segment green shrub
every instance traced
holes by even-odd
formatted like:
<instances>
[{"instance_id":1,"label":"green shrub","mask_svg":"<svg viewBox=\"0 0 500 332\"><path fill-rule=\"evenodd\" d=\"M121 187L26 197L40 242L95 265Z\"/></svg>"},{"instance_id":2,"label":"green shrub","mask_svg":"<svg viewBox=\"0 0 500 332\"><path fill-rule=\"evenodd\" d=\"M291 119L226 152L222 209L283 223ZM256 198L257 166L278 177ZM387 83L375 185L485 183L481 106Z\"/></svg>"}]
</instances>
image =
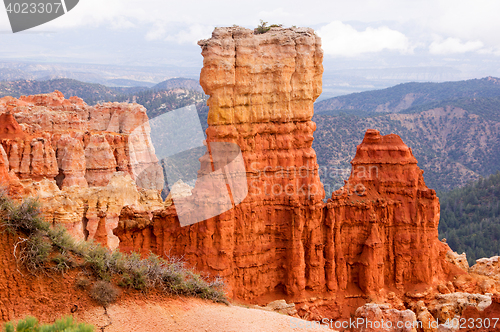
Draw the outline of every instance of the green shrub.
<instances>
[{"instance_id":1,"label":"green shrub","mask_svg":"<svg viewBox=\"0 0 500 332\"><path fill-rule=\"evenodd\" d=\"M118 251L111 251L100 244L89 241L76 242L63 226L53 228L41 218L39 204L33 200L27 200L19 205L0 192L0 216L2 223L8 230L25 236L20 235L14 253L19 249L17 259L31 274L41 270L53 270L65 272L73 268L79 268L92 275L97 281L90 290L91 297L101 304L106 305L113 302L118 295L118 290L110 282L115 281L121 286L146 291L152 288L160 289L171 294L200 297L218 302L227 303L223 289L224 285L221 279L217 279L213 282L208 282L198 274L186 268L184 262L175 258L164 258L151 254L144 260L139 253L124 254ZM82 289L87 289L90 283L77 280L75 286Z\"/></svg>"},{"instance_id":2,"label":"green shrub","mask_svg":"<svg viewBox=\"0 0 500 332\"><path fill-rule=\"evenodd\" d=\"M260 23L255 30L257 32L255 33L261 34L266 32L270 30L270 26L269 28L267 25L268 22L264 22L263 20L260 20Z\"/></svg>"},{"instance_id":3,"label":"green shrub","mask_svg":"<svg viewBox=\"0 0 500 332\"><path fill-rule=\"evenodd\" d=\"M41 214L40 206L39 202L33 199L26 199L20 205L11 200L4 194L0 194L1 197L0 202L0 207L3 224L10 230L16 232L23 232L29 235L42 231L49 231L50 225L42 219Z\"/></svg>"},{"instance_id":4,"label":"green shrub","mask_svg":"<svg viewBox=\"0 0 500 332\"><path fill-rule=\"evenodd\" d=\"M20 253L19 259L22 263L27 269L29 271L33 273L38 270L44 267L48 260L50 253L52 249L52 245L40 234L37 233L32 235L26 239L26 242L24 246L21 250L21 255Z\"/></svg>"},{"instance_id":5,"label":"green shrub","mask_svg":"<svg viewBox=\"0 0 500 332\"><path fill-rule=\"evenodd\" d=\"M76 247L75 241L63 226L59 225L54 228L50 228L47 233L49 238L53 243L60 251L64 251L68 250L75 251Z\"/></svg>"},{"instance_id":6,"label":"green shrub","mask_svg":"<svg viewBox=\"0 0 500 332\"><path fill-rule=\"evenodd\" d=\"M110 261L111 256L109 250L97 243L90 242L87 246L87 250L83 256L86 263L91 269L99 279L107 280L111 280Z\"/></svg>"},{"instance_id":7,"label":"green shrub","mask_svg":"<svg viewBox=\"0 0 500 332\"><path fill-rule=\"evenodd\" d=\"M260 23L255 30L256 33L258 34L262 34L267 32L273 27L282 27L282 24L270 24L272 25L268 26L267 25L268 22L264 22L263 20L260 20Z\"/></svg>"},{"instance_id":8,"label":"green shrub","mask_svg":"<svg viewBox=\"0 0 500 332\"><path fill-rule=\"evenodd\" d=\"M73 260L72 259L67 252L63 252L58 254L52 258L52 262L54 262L56 270L63 272L64 272L71 268L74 264Z\"/></svg>"},{"instance_id":9,"label":"green shrub","mask_svg":"<svg viewBox=\"0 0 500 332\"><path fill-rule=\"evenodd\" d=\"M97 302L105 307L110 304L116 301L120 293L120 292L114 285L109 282L105 281L97 281L92 287L90 292L90 296Z\"/></svg>"},{"instance_id":10,"label":"green shrub","mask_svg":"<svg viewBox=\"0 0 500 332\"><path fill-rule=\"evenodd\" d=\"M70 316L65 317L58 320L52 324L40 324L36 318L29 316L24 319L19 321L15 324L11 322L6 323L3 328L3 332L95 332L94 326L88 324L82 323L78 323Z\"/></svg>"}]
</instances>

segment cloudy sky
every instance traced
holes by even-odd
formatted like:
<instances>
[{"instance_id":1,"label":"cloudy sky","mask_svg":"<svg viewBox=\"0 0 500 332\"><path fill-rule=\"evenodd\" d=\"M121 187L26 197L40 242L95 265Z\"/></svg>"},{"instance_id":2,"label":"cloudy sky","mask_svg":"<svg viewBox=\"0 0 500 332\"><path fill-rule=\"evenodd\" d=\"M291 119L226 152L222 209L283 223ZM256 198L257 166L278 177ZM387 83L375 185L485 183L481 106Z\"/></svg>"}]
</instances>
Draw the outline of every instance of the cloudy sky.
<instances>
[{"instance_id":1,"label":"cloudy sky","mask_svg":"<svg viewBox=\"0 0 500 332\"><path fill-rule=\"evenodd\" d=\"M487 75L500 76L500 18L500 0L375 0L283 1L274 0L232 1L214 1L116 0L80 0L79 4L64 16L39 27L16 34L11 33L5 8L0 8L0 60L11 59L56 62L78 62L108 64L163 66L200 67L202 60L196 40L210 37L213 27L238 25L250 28L256 27L261 19L270 23L279 23L285 26L310 26L322 37L325 54L325 73L345 70L397 68L447 68L456 72L458 78L482 77Z\"/></svg>"}]
</instances>

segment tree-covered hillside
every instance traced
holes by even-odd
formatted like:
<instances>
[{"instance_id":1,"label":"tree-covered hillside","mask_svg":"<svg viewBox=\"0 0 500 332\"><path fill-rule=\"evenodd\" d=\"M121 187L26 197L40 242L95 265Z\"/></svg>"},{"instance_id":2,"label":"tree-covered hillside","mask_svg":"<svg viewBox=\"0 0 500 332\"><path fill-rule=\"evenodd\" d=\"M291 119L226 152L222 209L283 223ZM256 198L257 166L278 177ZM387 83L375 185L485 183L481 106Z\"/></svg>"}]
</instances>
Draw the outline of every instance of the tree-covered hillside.
<instances>
[{"instance_id":1,"label":"tree-covered hillside","mask_svg":"<svg viewBox=\"0 0 500 332\"><path fill-rule=\"evenodd\" d=\"M438 193L441 205L441 217L439 227L440 238L446 238L449 245L453 250L459 253L465 252L470 265L474 264L476 259L500 255L500 172L485 178L481 178L477 181L469 184L464 187L455 189L449 192Z\"/></svg>"},{"instance_id":2,"label":"tree-covered hillside","mask_svg":"<svg viewBox=\"0 0 500 332\"><path fill-rule=\"evenodd\" d=\"M148 116L152 118L171 110L194 104L204 104L208 97L201 92L201 88L195 80L180 78L175 78L160 83L151 88L141 87L131 87L125 88L107 87L103 85L83 82L71 79L57 79L45 81L37 81L25 80L9 82L0 82L0 98L6 96L20 97L22 95L28 95L48 93L58 90L64 94L66 98L73 96L77 96L83 99L87 104L92 105L104 102L135 102L144 106L148 111Z\"/></svg>"},{"instance_id":3,"label":"tree-covered hillside","mask_svg":"<svg viewBox=\"0 0 500 332\"><path fill-rule=\"evenodd\" d=\"M386 89L369 91L341 96L328 99L315 103L315 111L319 114L328 111L343 111L347 112L358 111L371 113L386 112L397 113L415 107L427 104L458 99L462 99L491 98L500 97L500 79L491 77L487 77L482 79L475 79L455 82L433 83L404 83Z\"/></svg>"},{"instance_id":4,"label":"tree-covered hillside","mask_svg":"<svg viewBox=\"0 0 500 332\"><path fill-rule=\"evenodd\" d=\"M176 88L180 88L199 92L203 92L203 90L198 81L193 79L181 78L174 78L167 80L157 84L156 85L152 87L152 89L159 90L163 89L164 90L168 90Z\"/></svg>"},{"instance_id":5,"label":"tree-covered hillside","mask_svg":"<svg viewBox=\"0 0 500 332\"><path fill-rule=\"evenodd\" d=\"M426 184L433 189L444 191L465 185L468 181L475 180L481 176L485 177L500 170L500 122L468 112L457 107L446 107L410 114L387 114L378 116L364 117L349 115L332 116L328 115L315 115L313 119L317 125L313 145L317 155L318 165L328 173L321 176L327 193L339 188L350 174L350 162L354 157L357 145L361 143L367 129L371 128L379 130L384 135L392 133L399 135L412 150L419 163L419 167L423 169Z\"/></svg>"},{"instance_id":6,"label":"tree-covered hillside","mask_svg":"<svg viewBox=\"0 0 500 332\"><path fill-rule=\"evenodd\" d=\"M367 128L379 129L383 135L394 133L399 135L407 145L411 147L420 167L425 171L424 178L429 187L438 190L448 190L465 185L469 181L476 180L481 176L485 177L500 170L500 79L488 78L455 82L435 83L411 83L401 84L391 88L341 96L316 103L314 120L317 124L313 146L317 154L319 164L323 170L322 179L328 193L340 187L350 172L350 162L356 153L356 147L362 140Z\"/></svg>"}]
</instances>

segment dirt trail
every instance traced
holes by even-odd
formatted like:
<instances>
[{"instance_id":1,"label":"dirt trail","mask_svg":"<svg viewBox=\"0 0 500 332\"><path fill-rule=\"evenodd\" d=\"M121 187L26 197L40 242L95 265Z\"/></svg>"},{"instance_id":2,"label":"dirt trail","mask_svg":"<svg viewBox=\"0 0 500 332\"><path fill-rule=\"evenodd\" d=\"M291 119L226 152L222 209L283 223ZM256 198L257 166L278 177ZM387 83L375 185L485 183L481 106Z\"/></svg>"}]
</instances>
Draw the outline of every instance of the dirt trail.
<instances>
[{"instance_id":1,"label":"dirt trail","mask_svg":"<svg viewBox=\"0 0 500 332\"><path fill-rule=\"evenodd\" d=\"M147 294L122 288L122 293L117 303L110 305L107 311L112 323L103 330L109 332L131 332L196 331L224 332L311 331L326 331L322 328L310 329L305 328L291 329L291 324L297 325L297 319L277 313L237 306L228 306L199 299L172 297L152 291ZM23 318L27 315L35 316L42 322L50 323L65 315L73 315L80 321L97 325L96 332L102 331L99 327L109 324L109 318L105 316L103 307L97 305L88 295L88 291L75 288L76 279L82 276L75 271L63 274L51 272L32 275L18 266L13 253L14 247L20 240L19 236L0 230L0 329L3 322ZM302 321L301 327L305 327L306 321Z\"/></svg>"},{"instance_id":2,"label":"dirt trail","mask_svg":"<svg viewBox=\"0 0 500 332\"><path fill-rule=\"evenodd\" d=\"M311 323L288 316L273 312L236 306L227 306L223 304L217 304L197 299L174 299L160 303L151 301L122 301L109 307L107 311L112 320L112 324L105 328L105 332L151 332L176 331L231 332L264 332L281 331L285 332L298 331L304 332L323 331L331 331L324 328L307 328L306 324ZM106 325L109 321L102 308L92 308L77 315L80 320L100 326Z\"/></svg>"}]
</instances>

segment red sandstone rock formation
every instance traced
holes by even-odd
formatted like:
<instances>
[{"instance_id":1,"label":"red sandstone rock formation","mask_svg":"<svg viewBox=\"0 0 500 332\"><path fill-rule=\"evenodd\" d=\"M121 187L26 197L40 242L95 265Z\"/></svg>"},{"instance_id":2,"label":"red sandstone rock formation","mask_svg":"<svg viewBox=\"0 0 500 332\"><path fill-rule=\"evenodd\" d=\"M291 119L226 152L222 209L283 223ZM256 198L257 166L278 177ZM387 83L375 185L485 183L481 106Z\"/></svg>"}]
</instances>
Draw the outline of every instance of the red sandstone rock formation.
<instances>
[{"instance_id":1,"label":"red sandstone rock formation","mask_svg":"<svg viewBox=\"0 0 500 332\"><path fill-rule=\"evenodd\" d=\"M64 135L57 141L57 153L58 167L60 171L60 177L55 179L60 183L57 183L59 187L63 188L75 186L88 187L88 183L85 178L86 172L86 162L83 142L78 139L74 138L69 135Z\"/></svg>"},{"instance_id":2,"label":"red sandstone rock formation","mask_svg":"<svg viewBox=\"0 0 500 332\"><path fill-rule=\"evenodd\" d=\"M115 232L122 240L121 247L149 250L150 243L156 243L157 253L185 256L196 267L225 277L233 288L233 297L247 299L279 292L300 296L308 286L323 289L322 278L310 279L309 286L305 283L309 275L318 274L315 259L317 250L314 241L322 241L321 225L324 192L319 179L315 153L311 146L315 125L311 120L314 102L321 92L322 52L319 39L311 29L280 29L267 34L255 35L253 31L241 28L215 29L212 39L201 41L205 60L200 81L206 93L210 94L207 142L235 142L241 149L247 172L249 190L247 198L233 209L218 216L186 228L180 228L173 209L156 213L150 226L155 239L134 241L147 244L141 248L136 248L127 234L132 231L128 216L123 216L124 222ZM199 201L199 208L208 203Z\"/></svg>"},{"instance_id":3,"label":"red sandstone rock formation","mask_svg":"<svg viewBox=\"0 0 500 332\"><path fill-rule=\"evenodd\" d=\"M431 284L436 280L444 280L451 271L452 266L445 259L449 247L438 240L439 202L434 190L426 188L423 178L423 171L418 168L416 160L411 151L397 135L381 136L377 130L368 130L353 159L351 176L344 187L334 193L328 203L328 213L327 220L333 244L327 247L328 257L337 257L335 266L330 275L335 275L340 289L346 289L348 280L357 279L359 286L364 293L377 293L387 286L395 286L402 291L406 285Z\"/></svg>"},{"instance_id":4,"label":"red sandstone rock formation","mask_svg":"<svg viewBox=\"0 0 500 332\"><path fill-rule=\"evenodd\" d=\"M2 146L0 146L0 186L8 186L9 183L11 179L10 180L9 169L9 162L6 154Z\"/></svg>"},{"instance_id":5,"label":"red sandstone rock formation","mask_svg":"<svg viewBox=\"0 0 500 332\"><path fill-rule=\"evenodd\" d=\"M299 304L299 311L315 314L314 318L347 316L369 299L384 299L389 291L393 291L393 302L401 303L406 291L431 288L465 272L446 260L448 246L438 240L439 202L434 191L425 186L422 174L410 149L395 135L382 136L375 130L368 131L354 158L351 177L344 187L333 195L327 204L323 203L324 192L317 173L316 155L311 147L315 125L311 120L314 101L321 91L322 55L319 38L309 29L273 29L268 33L259 35L240 27L215 29L211 39L200 42L204 61L200 81L206 93L210 95L207 137L207 142L233 142L241 148L249 187L249 194L242 203L216 217L182 228L177 219L174 207L154 213L153 220L147 221L139 212L124 210L115 233L120 239L120 247L129 250L153 251L159 254L182 256L198 269L224 277L230 285L230 295L236 299L264 303L272 299L285 298ZM214 203L199 201L200 208Z\"/></svg>"},{"instance_id":6,"label":"red sandstone rock formation","mask_svg":"<svg viewBox=\"0 0 500 332\"><path fill-rule=\"evenodd\" d=\"M19 178L27 178L37 180L44 178L53 179L59 175L58 183L61 187L84 184L82 173L90 186L105 186L115 171L129 172L135 180L136 174L132 171L131 159L140 164L144 164L148 167L157 162L149 136L149 127L146 111L141 105L131 104L107 103L93 107L86 105L80 98L74 97L67 99L57 91L51 94L31 96L24 96L18 99L7 97L0 99L0 140L7 154L13 170ZM84 152L85 165L82 165L81 146ZM134 139L128 140L133 132L138 134L132 135ZM64 182L66 174L71 178ZM59 151L57 160L55 150ZM161 175L161 171L154 175Z\"/></svg>"},{"instance_id":7,"label":"red sandstone rock formation","mask_svg":"<svg viewBox=\"0 0 500 332\"><path fill-rule=\"evenodd\" d=\"M4 113L0 114L0 139L24 138L26 135L23 130L21 126L18 124L13 115L9 112L10 113Z\"/></svg>"},{"instance_id":8,"label":"red sandstone rock formation","mask_svg":"<svg viewBox=\"0 0 500 332\"><path fill-rule=\"evenodd\" d=\"M462 321L458 320L458 324L454 324L460 328L455 330L460 331L486 331L490 332L496 331L500 331L500 295L496 293L496 295L492 297L492 301L491 305L482 310L473 306L466 307L462 314L461 320Z\"/></svg>"},{"instance_id":9,"label":"red sandstone rock formation","mask_svg":"<svg viewBox=\"0 0 500 332\"><path fill-rule=\"evenodd\" d=\"M159 195L137 190L133 179L139 180L133 169L133 163L156 170L147 175L149 182L162 183L162 173L156 159L149 135L146 111L141 105L133 104L107 103L91 107L75 96L66 100L59 91L50 94L22 97L18 99L7 97L0 99L0 185L9 186L11 193L38 196L44 205L45 218L48 222L64 224L74 236L80 239L95 238L115 249L119 242L111 230L116 227L121 209L126 205L134 206L141 211L153 207L163 207Z\"/></svg>"}]
</instances>

